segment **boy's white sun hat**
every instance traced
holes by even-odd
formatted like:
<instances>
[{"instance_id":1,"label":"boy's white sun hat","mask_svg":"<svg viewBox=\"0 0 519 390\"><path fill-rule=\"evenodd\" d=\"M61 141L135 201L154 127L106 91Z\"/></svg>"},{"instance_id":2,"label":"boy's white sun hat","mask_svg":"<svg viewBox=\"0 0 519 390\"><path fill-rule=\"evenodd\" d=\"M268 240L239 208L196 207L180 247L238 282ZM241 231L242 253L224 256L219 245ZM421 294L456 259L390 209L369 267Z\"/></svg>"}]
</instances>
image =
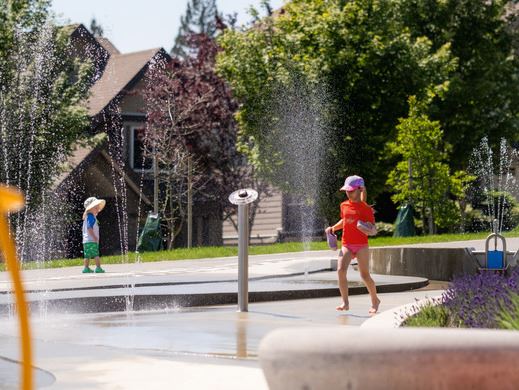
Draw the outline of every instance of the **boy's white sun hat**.
<instances>
[{"instance_id":1,"label":"boy's white sun hat","mask_svg":"<svg viewBox=\"0 0 519 390\"><path fill-rule=\"evenodd\" d=\"M88 197L84 202L85 214L91 209L94 207L99 205L100 207L99 211L100 211L105 207L106 203L106 201L102 199L99 199L95 197Z\"/></svg>"}]
</instances>

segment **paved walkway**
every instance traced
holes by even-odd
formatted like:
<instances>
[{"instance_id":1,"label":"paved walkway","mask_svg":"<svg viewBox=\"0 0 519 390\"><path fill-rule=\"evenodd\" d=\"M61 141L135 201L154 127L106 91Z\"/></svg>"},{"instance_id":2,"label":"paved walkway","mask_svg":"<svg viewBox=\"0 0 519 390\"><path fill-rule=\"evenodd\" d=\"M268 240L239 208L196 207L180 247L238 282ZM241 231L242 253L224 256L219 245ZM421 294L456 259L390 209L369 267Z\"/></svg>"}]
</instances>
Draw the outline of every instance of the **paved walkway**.
<instances>
[{"instance_id":1,"label":"paved walkway","mask_svg":"<svg viewBox=\"0 0 519 390\"><path fill-rule=\"evenodd\" d=\"M50 389L161 389L165 388L186 389L267 389L266 383L256 358L259 342L271 330L282 327L334 325L357 327L368 319L369 299L367 295L350 296L351 310L345 313L335 311L338 297L251 303L248 313L238 313L235 305L206 306L193 308L172 307L158 311L85 314L71 314L50 312L43 307L32 318L33 340L35 347L34 363L40 370L37 377L40 387L48 384ZM236 276L237 258L213 259L106 266L108 273L101 275L82 275L79 267L56 270L24 271L24 278L27 288L33 290L65 289L69 293L78 288L82 290L127 282L134 279L144 284L152 282L170 283L174 281L179 286L201 286L211 281L213 285ZM318 275L321 282L334 283L334 273L325 271L334 255L330 250L316 252L258 256L250 257L250 278L270 277L299 278L311 279ZM0 324L0 388L17 387L18 374L15 361L19 359L17 320L11 316L3 318ZM392 310L398 315L396 308L415 300L440 294L445 283L433 283L429 288L404 292L380 294L382 311ZM4 273L0 275L0 291L10 288L8 275ZM390 282L391 277L375 276L376 283ZM354 270L349 270L349 278L353 281L359 277Z\"/></svg>"},{"instance_id":2,"label":"paved walkway","mask_svg":"<svg viewBox=\"0 0 519 390\"><path fill-rule=\"evenodd\" d=\"M485 250L485 239L481 240L457 241L448 242L436 243L424 243L418 244L402 245L402 247L411 247L434 248L473 248L478 251L482 251ZM519 250L519 237L513 237L509 238L506 238L507 246L507 250L515 252L515 251Z\"/></svg>"},{"instance_id":3,"label":"paved walkway","mask_svg":"<svg viewBox=\"0 0 519 390\"><path fill-rule=\"evenodd\" d=\"M288 327L333 325L354 327L362 324L368 317L369 300L366 295L350 296L351 310L346 313L335 312L336 298L327 298L270 302L250 304L249 313L237 313L235 305L145 312L72 315L39 313L32 320L33 337L35 348L35 365L54 376L51 389L162 389L166 388L185 389L267 389L266 384L256 358L259 341L272 330L281 327ZM16 321L4 319L0 327L0 356L15 360L19 358ZM429 296L435 296L439 292L432 290L417 290L403 293L379 294L382 301L380 309L384 311ZM16 380L17 371L11 363L10 376L0 378L0 388L4 388L2 380ZM51 380L40 372L40 382Z\"/></svg>"},{"instance_id":4,"label":"paved walkway","mask_svg":"<svg viewBox=\"0 0 519 390\"><path fill-rule=\"evenodd\" d=\"M192 306L237 303L237 258L210 259L113 265L105 265L106 274L81 274L81 267L23 271L24 284L29 301L38 302L36 310L43 310L51 312L99 312L136 310ZM334 253L329 251L317 252L251 256L249 270L249 296L251 302L338 296L338 291L335 272L331 271L331 263ZM392 292L419 288L427 283L427 279L414 277L373 275L380 292ZM6 273L0 275L0 314L10 311L9 306L13 301L10 278ZM352 269L349 274L351 294L366 293L358 272Z\"/></svg>"},{"instance_id":5,"label":"paved walkway","mask_svg":"<svg viewBox=\"0 0 519 390\"><path fill-rule=\"evenodd\" d=\"M72 267L52 269L40 269L23 271L22 276L26 290L81 289L118 285L137 284L183 283L192 284L203 282L219 282L237 279L238 257L225 257L220 258L190 260L119 264L103 266L107 272L103 274L81 274L82 267ZM314 272L330 269L330 261L336 257L335 252L328 251L296 252L292 253L249 256L249 279L267 278L294 275L308 275ZM3 271L0 275L0 292L10 289L10 275Z\"/></svg>"}]
</instances>

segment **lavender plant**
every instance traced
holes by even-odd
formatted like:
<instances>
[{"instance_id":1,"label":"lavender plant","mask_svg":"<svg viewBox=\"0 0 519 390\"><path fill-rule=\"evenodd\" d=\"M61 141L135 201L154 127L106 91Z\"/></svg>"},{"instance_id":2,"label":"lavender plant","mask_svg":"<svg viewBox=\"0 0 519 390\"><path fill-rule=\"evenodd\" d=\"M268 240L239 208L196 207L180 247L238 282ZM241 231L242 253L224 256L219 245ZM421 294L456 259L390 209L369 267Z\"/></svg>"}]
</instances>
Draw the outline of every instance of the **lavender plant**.
<instances>
[{"instance_id":1,"label":"lavender plant","mask_svg":"<svg viewBox=\"0 0 519 390\"><path fill-rule=\"evenodd\" d=\"M519 330L519 294L515 293L511 293L511 298L512 306L507 308L506 307L502 307L498 315L498 321L499 327L504 329L511 330Z\"/></svg>"},{"instance_id":2,"label":"lavender plant","mask_svg":"<svg viewBox=\"0 0 519 390\"><path fill-rule=\"evenodd\" d=\"M499 328L500 314L503 311L511 311L513 308L512 294L519 294L519 272L516 268L508 277L501 274L492 272L484 272L474 275L464 275L453 279L443 297L445 306L452 318L454 322L463 327L480 328Z\"/></svg>"}]
</instances>

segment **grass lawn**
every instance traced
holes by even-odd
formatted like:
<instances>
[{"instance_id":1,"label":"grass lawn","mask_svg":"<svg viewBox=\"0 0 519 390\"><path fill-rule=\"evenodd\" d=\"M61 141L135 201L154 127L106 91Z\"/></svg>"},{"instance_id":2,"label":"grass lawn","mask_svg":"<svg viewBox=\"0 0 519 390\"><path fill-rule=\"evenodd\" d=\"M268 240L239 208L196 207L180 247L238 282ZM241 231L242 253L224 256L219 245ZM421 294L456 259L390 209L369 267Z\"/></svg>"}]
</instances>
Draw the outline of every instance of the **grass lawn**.
<instances>
[{"instance_id":1,"label":"grass lawn","mask_svg":"<svg viewBox=\"0 0 519 390\"><path fill-rule=\"evenodd\" d=\"M190 249L182 248L169 251L149 252L140 254L140 262L168 261L233 256L238 256L238 250L237 246L227 246L225 247L198 247ZM376 237L370 239L370 246L375 247L397 245L473 240L486 238L489 233L471 233L467 234L448 234L428 236L404 237L400 238L386 237ZM250 255L296 252L300 252L306 249L302 242L290 242L267 245L250 246L249 251ZM56 268L82 265L84 261L80 258L75 259L64 259L45 261L44 263L26 262L23 265L23 269L49 268ZM110 264L131 263L135 262L137 258L135 253L131 253L126 257L118 255L114 256L102 256L102 264ZM309 250L324 250L328 248L325 241L309 243ZM510 237L515 237L519 236L519 230L517 227L514 231L506 233L505 236ZM0 271L4 270L3 264L0 264Z\"/></svg>"}]
</instances>

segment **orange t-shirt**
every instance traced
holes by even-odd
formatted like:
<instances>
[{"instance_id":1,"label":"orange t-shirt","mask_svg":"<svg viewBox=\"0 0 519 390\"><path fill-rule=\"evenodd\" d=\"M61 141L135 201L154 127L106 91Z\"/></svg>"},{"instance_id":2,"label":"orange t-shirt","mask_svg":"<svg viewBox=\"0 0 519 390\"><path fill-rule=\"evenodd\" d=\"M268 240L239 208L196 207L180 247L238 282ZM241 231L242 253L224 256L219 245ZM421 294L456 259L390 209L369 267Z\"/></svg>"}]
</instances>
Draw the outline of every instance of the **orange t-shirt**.
<instances>
[{"instance_id":1,"label":"orange t-shirt","mask_svg":"<svg viewBox=\"0 0 519 390\"><path fill-rule=\"evenodd\" d=\"M373 210L367 203L361 201L357 202L352 202L348 200L341 203L340 208L340 213L343 224L342 241L343 245L348 244L360 245L368 243L368 236L362 232L357 227L357 222L359 221L375 223L375 220Z\"/></svg>"}]
</instances>

